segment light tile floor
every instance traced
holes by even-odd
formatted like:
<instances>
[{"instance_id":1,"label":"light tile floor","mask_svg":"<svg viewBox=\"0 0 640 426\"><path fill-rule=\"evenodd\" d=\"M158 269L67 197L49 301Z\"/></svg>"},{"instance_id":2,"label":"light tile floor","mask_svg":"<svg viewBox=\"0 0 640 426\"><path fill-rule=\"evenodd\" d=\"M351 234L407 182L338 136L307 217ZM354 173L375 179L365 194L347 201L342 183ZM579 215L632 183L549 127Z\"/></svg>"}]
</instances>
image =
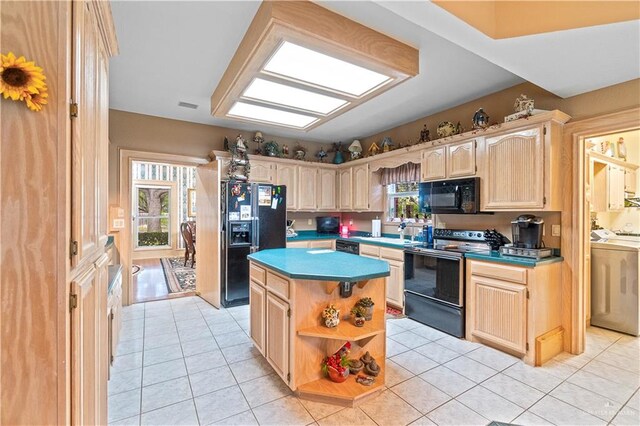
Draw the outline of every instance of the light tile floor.
<instances>
[{"instance_id":1,"label":"light tile floor","mask_svg":"<svg viewBox=\"0 0 640 426\"><path fill-rule=\"evenodd\" d=\"M249 313L248 306L217 310L195 296L125 307L123 330L109 385L109 423L123 425L144 424L163 425L221 424L232 425L270 424L277 425L317 424L322 425L486 425L492 420L525 425L531 424L584 425L599 424L640 425L640 339L597 328L588 329L586 352L578 356L562 354L542 367L533 368L510 356L482 345L457 339L408 319L388 320L388 356L386 375L387 389L377 397L356 408L344 408L301 400L295 397L253 347L248 335Z\"/></svg>"}]
</instances>

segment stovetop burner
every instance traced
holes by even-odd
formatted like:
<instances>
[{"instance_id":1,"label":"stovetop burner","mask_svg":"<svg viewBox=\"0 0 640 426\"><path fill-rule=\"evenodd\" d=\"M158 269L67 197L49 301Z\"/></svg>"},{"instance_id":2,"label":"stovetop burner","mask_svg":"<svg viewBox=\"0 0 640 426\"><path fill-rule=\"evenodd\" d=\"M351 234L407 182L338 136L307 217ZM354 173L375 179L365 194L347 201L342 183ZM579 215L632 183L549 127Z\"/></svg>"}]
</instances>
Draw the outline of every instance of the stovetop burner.
<instances>
[{"instance_id":1,"label":"stovetop burner","mask_svg":"<svg viewBox=\"0 0 640 426\"><path fill-rule=\"evenodd\" d=\"M490 248L486 243L483 236L485 231L452 230L439 228L434 230L434 244L418 246L414 247L415 251L430 252L445 252L453 254L459 254L461 257L464 253L479 252L490 252Z\"/></svg>"}]
</instances>

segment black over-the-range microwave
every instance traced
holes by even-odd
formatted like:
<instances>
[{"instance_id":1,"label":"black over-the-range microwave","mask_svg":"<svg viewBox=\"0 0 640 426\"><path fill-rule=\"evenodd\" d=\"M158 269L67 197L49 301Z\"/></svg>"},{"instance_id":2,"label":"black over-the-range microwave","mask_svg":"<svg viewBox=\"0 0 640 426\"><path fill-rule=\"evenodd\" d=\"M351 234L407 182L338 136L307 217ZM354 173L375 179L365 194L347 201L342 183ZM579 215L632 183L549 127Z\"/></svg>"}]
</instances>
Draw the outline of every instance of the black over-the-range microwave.
<instances>
[{"instance_id":1,"label":"black over-the-range microwave","mask_svg":"<svg viewBox=\"0 0 640 426\"><path fill-rule=\"evenodd\" d=\"M420 183L419 190L419 198L420 208L423 213L444 214L475 214L480 213L480 180L477 176L473 178L455 179Z\"/></svg>"}]
</instances>

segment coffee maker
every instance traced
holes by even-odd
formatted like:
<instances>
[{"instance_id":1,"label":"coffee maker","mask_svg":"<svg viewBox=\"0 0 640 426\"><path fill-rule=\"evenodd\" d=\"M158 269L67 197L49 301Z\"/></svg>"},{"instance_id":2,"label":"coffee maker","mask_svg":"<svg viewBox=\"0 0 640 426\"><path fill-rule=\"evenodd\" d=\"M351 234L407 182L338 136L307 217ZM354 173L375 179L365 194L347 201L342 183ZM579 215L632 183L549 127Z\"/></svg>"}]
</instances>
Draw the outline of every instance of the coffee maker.
<instances>
[{"instance_id":1,"label":"coffee maker","mask_svg":"<svg viewBox=\"0 0 640 426\"><path fill-rule=\"evenodd\" d=\"M513 246L519 248L524 248L537 249L542 248L543 244L542 241L544 221L542 218L527 214L523 214L511 222L512 226Z\"/></svg>"}]
</instances>

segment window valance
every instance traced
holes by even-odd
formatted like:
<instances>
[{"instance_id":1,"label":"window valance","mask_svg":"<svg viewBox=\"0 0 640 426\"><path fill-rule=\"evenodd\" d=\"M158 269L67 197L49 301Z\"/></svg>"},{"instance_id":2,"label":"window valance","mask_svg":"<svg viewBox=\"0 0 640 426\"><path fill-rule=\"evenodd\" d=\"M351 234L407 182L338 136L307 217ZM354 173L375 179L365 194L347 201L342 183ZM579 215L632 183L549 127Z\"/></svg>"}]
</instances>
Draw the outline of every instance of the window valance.
<instances>
[{"instance_id":1,"label":"window valance","mask_svg":"<svg viewBox=\"0 0 640 426\"><path fill-rule=\"evenodd\" d=\"M383 168L382 171L381 181L382 185L386 185L399 183L420 182L420 174L421 168L419 164L409 162L394 168Z\"/></svg>"}]
</instances>

